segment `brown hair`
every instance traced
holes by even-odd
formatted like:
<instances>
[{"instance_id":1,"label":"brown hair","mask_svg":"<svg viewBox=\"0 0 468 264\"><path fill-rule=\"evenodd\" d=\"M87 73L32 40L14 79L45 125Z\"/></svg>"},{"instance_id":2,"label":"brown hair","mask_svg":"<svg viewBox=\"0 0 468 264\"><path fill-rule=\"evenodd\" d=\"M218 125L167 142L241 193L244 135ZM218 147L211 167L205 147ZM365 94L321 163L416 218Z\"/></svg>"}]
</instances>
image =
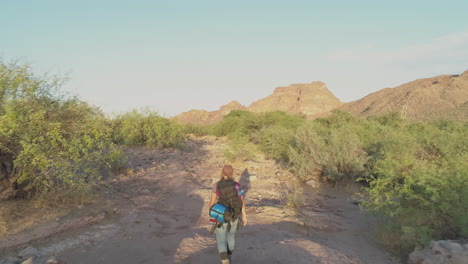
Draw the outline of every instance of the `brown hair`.
<instances>
[{"instance_id":1,"label":"brown hair","mask_svg":"<svg viewBox=\"0 0 468 264\"><path fill-rule=\"evenodd\" d=\"M233 167L230 165L224 165L224 166L221 173L221 180L224 180L228 178L229 179L234 180L233 175Z\"/></svg>"}]
</instances>

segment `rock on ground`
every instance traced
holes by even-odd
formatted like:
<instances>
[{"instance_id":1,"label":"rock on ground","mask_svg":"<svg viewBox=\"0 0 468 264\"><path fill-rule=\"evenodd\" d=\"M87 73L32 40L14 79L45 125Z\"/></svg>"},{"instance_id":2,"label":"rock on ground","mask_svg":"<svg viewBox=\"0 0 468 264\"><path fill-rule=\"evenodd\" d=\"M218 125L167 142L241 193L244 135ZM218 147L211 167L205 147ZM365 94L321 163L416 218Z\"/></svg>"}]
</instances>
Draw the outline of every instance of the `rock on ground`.
<instances>
[{"instance_id":1,"label":"rock on ground","mask_svg":"<svg viewBox=\"0 0 468 264\"><path fill-rule=\"evenodd\" d=\"M34 264L34 258L32 257L30 258L29 258L21 263L22 264Z\"/></svg>"},{"instance_id":2,"label":"rock on ground","mask_svg":"<svg viewBox=\"0 0 468 264\"><path fill-rule=\"evenodd\" d=\"M0 264L18 264L22 262L22 260L14 257L4 257L3 259L3 256L1 260L0 258Z\"/></svg>"},{"instance_id":3,"label":"rock on ground","mask_svg":"<svg viewBox=\"0 0 468 264\"><path fill-rule=\"evenodd\" d=\"M410 254L408 261L409 264L464 264L468 263L468 243L464 243L460 241L454 241L443 240L439 241L432 241L426 248L422 250L416 251Z\"/></svg>"},{"instance_id":4,"label":"rock on ground","mask_svg":"<svg viewBox=\"0 0 468 264\"><path fill-rule=\"evenodd\" d=\"M26 248L19 253L18 252L18 256L22 258L23 259L28 259L30 258L39 256L39 251L33 247L30 247L30 246Z\"/></svg>"},{"instance_id":5,"label":"rock on ground","mask_svg":"<svg viewBox=\"0 0 468 264\"><path fill-rule=\"evenodd\" d=\"M305 182L307 185L312 187L313 188L318 188L319 186L318 182L315 180L309 180Z\"/></svg>"}]
</instances>

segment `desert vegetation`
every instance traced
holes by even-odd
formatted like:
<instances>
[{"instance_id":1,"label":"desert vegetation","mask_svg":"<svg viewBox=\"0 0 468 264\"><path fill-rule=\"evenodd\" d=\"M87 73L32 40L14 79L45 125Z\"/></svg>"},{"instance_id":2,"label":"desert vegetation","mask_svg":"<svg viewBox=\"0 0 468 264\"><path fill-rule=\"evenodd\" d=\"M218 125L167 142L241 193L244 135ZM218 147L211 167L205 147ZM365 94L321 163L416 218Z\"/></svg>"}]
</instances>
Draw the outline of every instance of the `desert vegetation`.
<instances>
[{"instance_id":1,"label":"desert vegetation","mask_svg":"<svg viewBox=\"0 0 468 264\"><path fill-rule=\"evenodd\" d=\"M354 183L361 186L361 191L355 194L361 201L362 206L375 214L380 221L377 236L382 245L395 254L405 256L416 247L423 245L432 239L454 239L468 236L468 141L468 127L467 123L443 120L428 122L416 122L405 120L398 112L364 118L342 111L334 111L330 117L307 121L299 116L292 116L282 112L259 114L243 111L232 111L222 122L210 127L197 127L193 132L211 133L218 136L227 136L230 141L230 147L226 152L226 157L232 159L253 159L256 153L262 153L288 167L299 178L305 181L310 179L333 184Z\"/></svg>"},{"instance_id":2,"label":"desert vegetation","mask_svg":"<svg viewBox=\"0 0 468 264\"><path fill-rule=\"evenodd\" d=\"M147 110L130 112L111 118L107 117L98 109L81 100L64 93L60 88L67 79L35 74L27 64L0 62L0 178L2 199L14 197L20 198L53 192L60 192L69 195L91 195L94 187L102 183L102 179L125 167L125 157L122 150L123 146L150 146L165 147L180 146L185 134L182 126L174 123L156 113Z\"/></svg>"},{"instance_id":3,"label":"desert vegetation","mask_svg":"<svg viewBox=\"0 0 468 264\"><path fill-rule=\"evenodd\" d=\"M212 133L217 136L226 136L231 140L231 147L226 153L229 159L234 159L248 157L252 157L259 151L263 152L267 157L272 158L284 163L289 161L289 154L288 156L289 147L294 137L295 130L305 122L304 118L300 116L289 115L284 112L280 111L271 112L262 114L258 114L240 110L236 110L225 116L224 120L212 127Z\"/></svg>"},{"instance_id":4,"label":"desert vegetation","mask_svg":"<svg viewBox=\"0 0 468 264\"><path fill-rule=\"evenodd\" d=\"M125 156L123 150L126 146L169 147L185 148L183 142L189 133L199 135L212 135L228 138L230 144L224 155L231 160L253 159L260 153L291 170L301 180L314 180L333 184L354 183L362 187L356 195L360 200L362 206L376 215L380 221L377 236L382 245L394 253L403 256L432 239L452 239L468 237L468 123L443 120L428 122L407 121L398 112L364 118L342 111L335 111L328 117L309 121L299 115L290 115L280 111L259 114L238 110L233 111L217 124L209 126L177 124L149 110L135 111L108 118L98 109L61 91L61 86L66 80L45 75L36 75L27 64L0 62L0 192L3 198L23 198L56 191L73 195L90 195L103 179L125 167ZM294 203L295 208L301 203Z\"/></svg>"},{"instance_id":5,"label":"desert vegetation","mask_svg":"<svg viewBox=\"0 0 468 264\"><path fill-rule=\"evenodd\" d=\"M185 138L186 133L183 126L173 122L155 112L148 109L145 109L140 111L134 110L130 112L117 116L111 121L114 141L119 145L134 146L161 147L183 147L182 142Z\"/></svg>"},{"instance_id":6,"label":"desert vegetation","mask_svg":"<svg viewBox=\"0 0 468 264\"><path fill-rule=\"evenodd\" d=\"M467 228L468 214L468 144L466 140L468 133L468 128L466 124L449 121L437 121L430 123L412 123L403 119L396 113L364 119L356 117L344 112L334 112L331 117L314 121L298 129L294 143L290 149L290 165L297 175L305 179L309 176L318 175L319 179L333 182L346 181L357 181L363 183L362 191L357 194L363 201L362 206L374 212L382 221L377 234L380 241L386 248L399 255L406 255L417 246L421 246L433 239L455 239L468 236Z\"/></svg>"},{"instance_id":7,"label":"desert vegetation","mask_svg":"<svg viewBox=\"0 0 468 264\"><path fill-rule=\"evenodd\" d=\"M118 167L122 161L122 151L111 141L111 132L102 113L84 102L72 97L66 97L59 89L64 80L51 77L34 75L28 65L1 63L0 68L0 149L3 168L1 181L13 191L15 196L36 193L44 193L54 189L65 189L70 192L87 193L110 169Z\"/></svg>"}]
</instances>

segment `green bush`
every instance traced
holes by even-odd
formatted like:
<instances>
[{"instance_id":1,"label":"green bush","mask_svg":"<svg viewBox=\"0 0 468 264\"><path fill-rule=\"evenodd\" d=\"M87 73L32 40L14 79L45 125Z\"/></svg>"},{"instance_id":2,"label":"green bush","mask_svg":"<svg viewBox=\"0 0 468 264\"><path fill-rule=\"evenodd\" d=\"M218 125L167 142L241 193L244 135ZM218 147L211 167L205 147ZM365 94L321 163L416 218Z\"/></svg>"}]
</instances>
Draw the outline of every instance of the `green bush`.
<instances>
[{"instance_id":1,"label":"green bush","mask_svg":"<svg viewBox=\"0 0 468 264\"><path fill-rule=\"evenodd\" d=\"M366 189L367 201L363 204L381 216L390 228L381 232L393 233L393 239L382 241L385 245L399 253L405 254L412 250L415 245L423 245L431 239L453 239L468 236L468 163L468 144L466 140L468 133L467 126L462 124L441 122L433 124L418 123L401 126L399 130L394 132L388 141L381 143L379 158L374 161L374 177L370 182L370 188Z\"/></svg>"},{"instance_id":2,"label":"green bush","mask_svg":"<svg viewBox=\"0 0 468 264\"><path fill-rule=\"evenodd\" d=\"M236 140L230 140L228 143L228 148L224 150L224 155L228 160L233 161L241 161L247 159L254 160L256 159L256 155L259 153L258 146L249 141L248 137L237 137Z\"/></svg>"},{"instance_id":3,"label":"green bush","mask_svg":"<svg viewBox=\"0 0 468 264\"><path fill-rule=\"evenodd\" d=\"M130 146L141 146L164 147L182 147L182 142L185 138L184 127L161 116L156 113L149 110L138 111L134 109L134 111L118 116L113 120L114 138L118 143Z\"/></svg>"},{"instance_id":4,"label":"green bush","mask_svg":"<svg viewBox=\"0 0 468 264\"><path fill-rule=\"evenodd\" d=\"M265 127L279 127L291 129L296 129L304 123L305 121L303 117L296 115L290 115L284 112L280 111L276 111L272 112L269 112L259 116L262 118L263 122L262 126Z\"/></svg>"},{"instance_id":5,"label":"green bush","mask_svg":"<svg viewBox=\"0 0 468 264\"><path fill-rule=\"evenodd\" d=\"M258 133L251 136L251 140L259 145L259 149L265 153L269 157L285 163L289 163L289 156L288 154L290 146L293 141L295 132L298 127L305 123L305 120L301 117L287 114L287 113L279 111L271 112L261 115L262 122L262 126Z\"/></svg>"},{"instance_id":6,"label":"green bush","mask_svg":"<svg viewBox=\"0 0 468 264\"><path fill-rule=\"evenodd\" d=\"M318 175L332 182L336 182L346 180L355 180L365 174L365 165L368 159L367 154L363 151L363 146L357 135L345 128L331 130L326 133L320 133L316 128L314 123L306 126L299 128L296 134L296 138L294 143L290 150L290 165L300 178L307 179L314 175Z\"/></svg>"},{"instance_id":7,"label":"green bush","mask_svg":"<svg viewBox=\"0 0 468 264\"><path fill-rule=\"evenodd\" d=\"M294 131L306 121L302 117L289 115L287 113L279 111L261 114L238 110L236 110L225 116L223 121L213 127L213 133L217 136L226 136L231 140L229 155L239 157L243 155L251 157L258 149L264 152L269 158L273 158L280 161L288 162L288 152L289 146L294 136ZM247 146L247 142L249 147L242 149L243 145Z\"/></svg>"},{"instance_id":8,"label":"green bush","mask_svg":"<svg viewBox=\"0 0 468 264\"><path fill-rule=\"evenodd\" d=\"M287 163L289 160L288 152L294 137L294 130L283 127L274 127L272 126L263 128L259 131L258 140L259 149L265 153L268 157L273 158L277 160L282 161Z\"/></svg>"},{"instance_id":9,"label":"green bush","mask_svg":"<svg viewBox=\"0 0 468 264\"><path fill-rule=\"evenodd\" d=\"M261 125L261 121L258 115L247 111L238 110L234 110L224 117L223 121L222 121L214 126L213 131L214 135L219 136L226 136L233 140L239 139L245 137L250 137L251 134L260 129Z\"/></svg>"},{"instance_id":10,"label":"green bush","mask_svg":"<svg viewBox=\"0 0 468 264\"><path fill-rule=\"evenodd\" d=\"M336 110L330 117L315 120L297 129L289 155L291 169L301 178L305 179L314 175L335 182L346 180L356 180L368 182L361 194L363 206L376 213L381 221L377 234L382 244L400 256L405 256L417 245L423 245L432 239L454 239L468 236L468 140L468 124L439 120L432 123L412 123L402 119L398 112L364 119Z\"/></svg>"},{"instance_id":11,"label":"green bush","mask_svg":"<svg viewBox=\"0 0 468 264\"><path fill-rule=\"evenodd\" d=\"M185 124L184 127L184 134L192 134L198 136L203 136L212 135L213 133L213 126L205 125L189 124Z\"/></svg>"},{"instance_id":12,"label":"green bush","mask_svg":"<svg viewBox=\"0 0 468 264\"><path fill-rule=\"evenodd\" d=\"M0 63L0 153L11 158L14 169L8 180L13 187L23 189L34 189L40 192L46 192L54 188L64 188L81 193L87 192L111 169L123 165L122 151L112 143L110 127L106 126L104 117L100 111L75 98L68 98L60 93L61 80L34 75L29 66L25 65Z\"/></svg>"}]
</instances>

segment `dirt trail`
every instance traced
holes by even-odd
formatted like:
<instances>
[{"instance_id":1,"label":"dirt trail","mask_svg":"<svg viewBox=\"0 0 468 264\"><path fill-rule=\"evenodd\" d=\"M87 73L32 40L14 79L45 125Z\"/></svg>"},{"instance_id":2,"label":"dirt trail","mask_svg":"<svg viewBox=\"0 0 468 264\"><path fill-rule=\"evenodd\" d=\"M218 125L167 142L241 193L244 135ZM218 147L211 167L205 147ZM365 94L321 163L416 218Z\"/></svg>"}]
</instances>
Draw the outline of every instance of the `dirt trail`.
<instances>
[{"instance_id":1,"label":"dirt trail","mask_svg":"<svg viewBox=\"0 0 468 264\"><path fill-rule=\"evenodd\" d=\"M134 175L124 175L113 183L116 194L114 210L120 212L95 225L82 228L31 244L44 256L54 256L66 263L219 263L214 235L209 234L208 202L212 186L218 179L220 170L224 162L223 154L224 142L213 138L203 138L189 141L189 151L144 149L140 148L127 151L135 171ZM231 262L236 263L378 263L389 264L398 263L381 250L372 239L369 220L347 196L340 193L306 190L310 195L305 198L306 208L302 210L302 216L298 216L287 206L286 191L292 184L286 180L289 172L282 170L271 161L261 160L234 164L238 178L247 191L246 200L249 224L238 231L236 249ZM247 181L251 174L257 174L257 181Z\"/></svg>"}]
</instances>

